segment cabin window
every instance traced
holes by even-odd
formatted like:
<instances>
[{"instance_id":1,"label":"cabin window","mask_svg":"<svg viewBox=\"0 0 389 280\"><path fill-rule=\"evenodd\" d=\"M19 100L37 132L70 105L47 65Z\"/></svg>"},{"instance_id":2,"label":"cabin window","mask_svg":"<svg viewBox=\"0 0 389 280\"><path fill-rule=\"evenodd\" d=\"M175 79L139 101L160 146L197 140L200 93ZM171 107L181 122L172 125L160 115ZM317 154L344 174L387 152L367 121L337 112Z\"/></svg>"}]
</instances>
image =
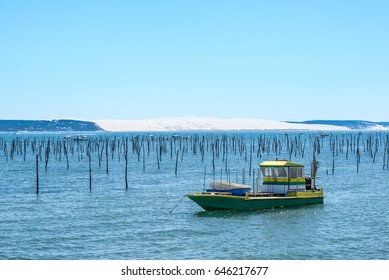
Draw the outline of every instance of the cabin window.
<instances>
[{"instance_id":1,"label":"cabin window","mask_svg":"<svg viewBox=\"0 0 389 280\"><path fill-rule=\"evenodd\" d=\"M297 178L297 168L290 168L290 178Z\"/></svg>"},{"instance_id":2,"label":"cabin window","mask_svg":"<svg viewBox=\"0 0 389 280\"><path fill-rule=\"evenodd\" d=\"M263 174L264 177L272 177L272 168L268 167L262 167L261 170Z\"/></svg>"},{"instance_id":3,"label":"cabin window","mask_svg":"<svg viewBox=\"0 0 389 280\"><path fill-rule=\"evenodd\" d=\"M301 167L291 167L290 170L290 178L302 178L303 176L303 168Z\"/></svg>"},{"instance_id":4,"label":"cabin window","mask_svg":"<svg viewBox=\"0 0 389 280\"><path fill-rule=\"evenodd\" d=\"M277 178L278 177L286 177L286 173L285 168L274 168L274 170Z\"/></svg>"},{"instance_id":5,"label":"cabin window","mask_svg":"<svg viewBox=\"0 0 389 280\"><path fill-rule=\"evenodd\" d=\"M265 178L266 177L287 177L287 175L285 169L286 168L280 167L262 167L261 170Z\"/></svg>"}]
</instances>

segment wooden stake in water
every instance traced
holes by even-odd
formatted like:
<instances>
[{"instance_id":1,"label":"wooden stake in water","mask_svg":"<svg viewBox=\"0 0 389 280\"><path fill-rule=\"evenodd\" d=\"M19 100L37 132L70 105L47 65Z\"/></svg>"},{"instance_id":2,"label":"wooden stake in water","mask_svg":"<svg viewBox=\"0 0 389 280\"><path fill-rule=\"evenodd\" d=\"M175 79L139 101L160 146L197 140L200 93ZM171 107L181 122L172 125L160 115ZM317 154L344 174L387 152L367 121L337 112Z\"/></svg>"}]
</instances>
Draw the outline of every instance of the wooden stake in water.
<instances>
[{"instance_id":1,"label":"wooden stake in water","mask_svg":"<svg viewBox=\"0 0 389 280\"><path fill-rule=\"evenodd\" d=\"M92 190L92 178L91 157L91 144L89 141L87 149L87 153L89 164L89 186L91 192Z\"/></svg>"},{"instance_id":2,"label":"wooden stake in water","mask_svg":"<svg viewBox=\"0 0 389 280\"><path fill-rule=\"evenodd\" d=\"M220 178L220 184L219 189L221 189L222 185L222 180L223 170L221 167Z\"/></svg>"},{"instance_id":3,"label":"wooden stake in water","mask_svg":"<svg viewBox=\"0 0 389 280\"><path fill-rule=\"evenodd\" d=\"M179 154L179 150L177 150L176 159L175 171L175 175L177 176L178 168L178 164Z\"/></svg>"},{"instance_id":4,"label":"wooden stake in water","mask_svg":"<svg viewBox=\"0 0 389 280\"><path fill-rule=\"evenodd\" d=\"M125 144L124 154L125 160L125 185L127 191L128 189L128 137L126 137Z\"/></svg>"},{"instance_id":5,"label":"wooden stake in water","mask_svg":"<svg viewBox=\"0 0 389 280\"><path fill-rule=\"evenodd\" d=\"M158 167L158 171L160 168L160 164L159 153L158 149L156 149L157 161Z\"/></svg>"},{"instance_id":6,"label":"wooden stake in water","mask_svg":"<svg viewBox=\"0 0 389 280\"><path fill-rule=\"evenodd\" d=\"M216 144L212 143L212 164L214 173L216 171L215 164L215 145Z\"/></svg>"},{"instance_id":7,"label":"wooden stake in water","mask_svg":"<svg viewBox=\"0 0 389 280\"><path fill-rule=\"evenodd\" d=\"M204 173L204 188L203 192L205 192L206 186L206 168L205 166Z\"/></svg>"},{"instance_id":8,"label":"wooden stake in water","mask_svg":"<svg viewBox=\"0 0 389 280\"><path fill-rule=\"evenodd\" d=\"M105 145L106 144L105 150L106 152L106 173L108 176L109 172L108 152L109 139L107 137L106 141Z\"/></svg>"},{"instance_id":9,"label":"wooden stake in water","mask_svg":"<svg viewBox=\"0 0 389 280\"><path fill-rule=\"evenodd\" d=\"M36 155L36 193L38 196L39 192L39 172L38 165L39 161L38 159L38 155Z\"/></svg>"},{"instance_id":10,"label":"wooden stake in water","mask_svg":"<svg viewBox=\"0 0 389 280\"><path fill-rule=\"evenodd\" d=\"M63 144L64 154L66 158L67 166L67 170L69 170L69 162L67 149L65 140L64 139Z\"/></svg>"},{"instance_id":11,"label":"wooden stake in water","mask_svg":"<svg viewBox=\"0 0 389 280\"><path fill-rule=\"evenodd\" d=\"M253 152L253 144L254 146L253 142L251 143L250 144L250 155L249 170L249 176L251 177L252 172L252 168Z\"/></svg>"},{"instance_id":12,"label":"wooden stake in water","mask_svg":"<svg viewBox=\"0 0 389 280\"><path fill-rule=\"evenodd\" d=\"M255 170L253 167L252 171L253 179L253 187L252 185L253 189L253 193L255 190Z\"/></svg>"},{"instance_id":13,"label":"wooden stake in water","mask_svg":"<svg viewBox=\"0 0 389 280\"><path fill-rule=\"evenodd\" d=\"M146 168L145 155L145 151L144 142L142 142L143 157L143 171L144 173Z\"/></svg>"},{"instance_id":14,"label":"wooden stake in water","mask_svg":"<svg viewBox=\"0 0 389 280\"><path fill-rule=\"evenodd\" d=\"M91 159L90 152L88 156L89 156L89 181L90 191L92 191L92 179L91 164Z\"/></svg>"},{"instance_id":15,"label":"wooden stake in water","mask_svg":"<svg viewBox=\"0 0 389 280\"><path fill-rule=\"evenodd\" d=\"M46 172L48 168L48 164L50 153L50 138L47 143L47 145L45 151L45 170Z\"/></svg>"}]
</instances>

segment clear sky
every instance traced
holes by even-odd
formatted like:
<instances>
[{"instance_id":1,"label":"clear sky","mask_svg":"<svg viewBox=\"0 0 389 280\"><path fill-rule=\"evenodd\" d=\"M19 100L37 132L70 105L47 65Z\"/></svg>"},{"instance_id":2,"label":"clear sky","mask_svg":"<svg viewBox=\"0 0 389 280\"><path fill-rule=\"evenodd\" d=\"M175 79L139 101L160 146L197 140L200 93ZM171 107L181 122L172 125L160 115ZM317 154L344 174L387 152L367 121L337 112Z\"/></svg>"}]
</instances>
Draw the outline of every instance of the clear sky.
<instances>
[{"instance_id":1,"label":"clear sky","mask_svg":"<svg viewBox=\"0 0 389 280\"><path fill-rule=\"evenodd\" d=\"M40 1L0 0L0 119L39 119L61 118L98 119L136 119L189 116L227 118L257 118L273 120L348 119L389 120L389 1L366 1L328 0L324 1L198 0L189 1L151 0L86 0Z\"/></svg>"}]
</instances>

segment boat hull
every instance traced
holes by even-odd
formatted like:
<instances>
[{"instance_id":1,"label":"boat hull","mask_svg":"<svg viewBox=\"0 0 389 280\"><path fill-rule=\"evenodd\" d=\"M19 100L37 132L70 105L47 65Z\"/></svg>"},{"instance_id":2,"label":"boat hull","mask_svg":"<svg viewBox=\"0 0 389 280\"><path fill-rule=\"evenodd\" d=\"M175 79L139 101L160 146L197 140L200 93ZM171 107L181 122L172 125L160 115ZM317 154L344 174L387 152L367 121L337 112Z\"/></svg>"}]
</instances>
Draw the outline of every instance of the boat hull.
<instances>
[{"instance_id":1,"label":"boat hull","mask_svg":"<svg viewBox=\"0 0 389 280\"><path fill-rule=\"evenodd\" d=\"M229 195L215 194L190 194L186 196L192 200L205 210L209 211L214 210L255 210L271 208L275 208L297 206L313 204L322 204L324 200L324 196L296 196L274 197L247 197Z\"/></svg>"}]
</instances>

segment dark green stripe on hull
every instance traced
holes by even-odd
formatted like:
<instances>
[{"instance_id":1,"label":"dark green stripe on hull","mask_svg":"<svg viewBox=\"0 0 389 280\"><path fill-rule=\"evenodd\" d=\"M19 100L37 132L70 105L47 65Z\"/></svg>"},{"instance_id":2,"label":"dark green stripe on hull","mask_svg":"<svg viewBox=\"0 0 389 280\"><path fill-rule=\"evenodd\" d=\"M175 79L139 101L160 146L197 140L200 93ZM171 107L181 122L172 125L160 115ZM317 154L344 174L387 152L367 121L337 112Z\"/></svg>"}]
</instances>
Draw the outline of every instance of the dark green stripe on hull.
<instances>
[{"instance_id":1,"label":"dark green stripe on hull","mask_svg":"<svg viewBox=\"0 0 389 280\"><path fill-rule=\"evenodd\" d=\"M253 210L284 207L296 206L314 204L319 204L323 203L323 197L306 197L302 198L292 197L275 197L253 198L249 198L233 196L213 195L187 195L190 199L197 203L199 206L208 211L215 210Z\"/></svg>"}]
</instances>

